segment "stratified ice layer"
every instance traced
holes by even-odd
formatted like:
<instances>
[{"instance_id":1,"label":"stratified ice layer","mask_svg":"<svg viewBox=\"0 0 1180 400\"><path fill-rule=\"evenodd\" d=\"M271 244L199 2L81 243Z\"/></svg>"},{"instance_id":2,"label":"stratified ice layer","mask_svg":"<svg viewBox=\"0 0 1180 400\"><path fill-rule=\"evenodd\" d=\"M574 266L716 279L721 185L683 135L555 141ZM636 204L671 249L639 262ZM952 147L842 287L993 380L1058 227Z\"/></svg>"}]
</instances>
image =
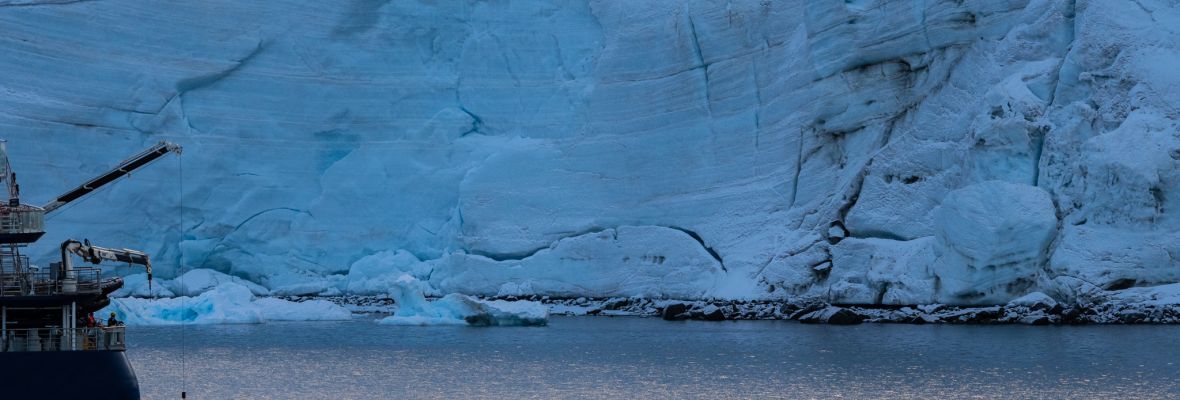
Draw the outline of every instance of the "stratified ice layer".
<instances>
[{"instance_id":1,"label":"stratified ice layer","mask_svg":"<svg viewBox=\"0 0 1180 400\"><path fill-rule=\"evenodd\" d=\"M134 0L91 1L1 1L0 119L27 202L41 203L154 141L166 139L185 145L183 163L167 159L49 219L50 234L27 252L42 266L55 259L58 243L69 237L146 250L153 255L161 278L203 267L248 280L273 295L385 293L404 272L426 283L426 293L755 299L808 294L839 303L917 303L1000 304L1036 290L1065 301L1109 290L1180 283L1180 7L1168 0L1110 1L1005 0L1001 1L610 1L507 0L493 3L437 1L207 1L149 4ZM166 288L179 296L210 287Z\"/></svg>"}]
</instances>

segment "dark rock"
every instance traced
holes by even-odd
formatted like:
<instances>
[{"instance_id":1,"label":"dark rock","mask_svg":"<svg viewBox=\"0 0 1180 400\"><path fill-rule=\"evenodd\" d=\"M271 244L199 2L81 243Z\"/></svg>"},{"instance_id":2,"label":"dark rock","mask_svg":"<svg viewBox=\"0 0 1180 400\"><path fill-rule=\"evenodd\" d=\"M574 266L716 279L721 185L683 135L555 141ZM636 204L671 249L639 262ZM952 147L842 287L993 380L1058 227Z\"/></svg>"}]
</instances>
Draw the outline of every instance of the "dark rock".
<instances>
[{"instance_id":1,"label":"dark rock","mask_svg":"<svg viewBox=\"0 0 1180 400\"><path fill-rule=\"evenodd\" d=\"M1062 322L1072 324L1074 324L1083 322L1081 318L1082 314L1080 310L1074 307L1069 308L1065 309L1060 313L1061 315Z\"/></svg>"},{"instance_id":2,"label":"dark rock","mask_svg":"<svg viewBox=\"0 0 1180 400\"><path fill-rule=\"evenodd\" d=\"M701 310L701 319L709 321L721 321L726 319L725 315L719 307L712 305L708 305Z\"/></svg>"},{"instance_id":3,"label":"dark rock","mask_svg":"<svg viewBox=\"0 0 1180 400\"><path fill-rule=\"evenodd\" d=\"M478 314L464 317L465 322L472 326L492 326L495 322L492 318L490 314Z\"/></svg>"},{"instance_id":4,"label":"dark rock","mask_svg":"<svg viewBox=\"0 0 1180 400\"><path fill-rule=\"evenodd\" d=\"M842 221L838 220L830 223L827 233L829 244L835 245L845 238L849 236L849 232Z\"/></svg>"},{"instance_id":5,"label":"dark rock","mask_svg":"<svg viewBox=\"0 0 1180 400\"><path fill-rule=\"evenodd\" d=\"M945 307L945 305L941 304L931 304L927 305L920 305L916 307L921 311L929 314L934 313Z\"/></svg>"},{"instance_id":6,"label":"dark rock","mask_svg":"<svg viewBox=\"0 0 1180 400\"><path fill-rule=\"evenodd\" d=\"M1019 319L1020 323L1028 325L1047 325L1050 323L1050 319L1047 315L1040 313L1033 314L1027 315Z\"/></svg>"},{"instance_id":7,"label":"dark rock","mask_svg":"<svg viewBox=\"0 0 1180 400\"><path fill-rule=\"evenodd\" d=\"M840 309L828 317L827 323L837 325L848 325L859 324L863 322L865 318L864 316L860 314L847 309Z\"/></svg>"},{"instance_id":8,"label":"dark rock","mask_svg":"<svg viewBox=\"0 0 1180 400\"><path fill-rule=\"evenodd\" d=\"M790 315L789 319L795 320L799 320L804 316L813 312L829 307L825 304L817 303L812 303L796 311Z\"/></svg>"},{"instance_id":9,"label":"dark rock","mask_svg":"<svg viewBox=\"0 0 1180 400\"><path fill-rule=\"evenodd\" d=\"M1060 313L1059 302L1042 292L1033 292L1010 301L1007 306L1011 308L1019 308L1023 307L1033 311L1040 311L1050 313L1055 309Z\"/></svg>"},{"instance_id":10,"label":"dark rock","mask_svg":"<svg viewBox=\"0 0 1180 400\"><path fill-rule=\"evenodd\" d=\"M795 312L799 310L798 306L792 303L786 303L781 305L777 309L777 313L785 317L789 317Z\"/></svg>"},{"instance_id":11,"label":"dark rock","mask_svg":"<svg viewBox=\"0 0 1180 400\"><path fill-rule=\"evenodd\" d=\"M683 320L688 318L687 313L689 309L689 305L684 303L673 303L666 306L663 310L661 315L664 320Z\"/></svg>"},{"instance_id":12,"label":"dark rock","mask_svg":"<svg viewBox=\"0 0 1180 400\"><path fill-rule=\"evenodd\" d=\"M1003 308L998 306L994 307L990 307L978 310L975 316L978 323L979 322L992 322L999 318L1003 313Z\"/></svg>"},{"instance_id":13,"label":"dark rock","mask_svg":"<svg viewBox=\"0 0 1180 400\"><path fill-rule=\"evenodd\" d=\"M1138 323L1143 321L1147 316L1146 314L1140 311L1136 310L1123 310L1117 314L1119 321L1125 323Z\"/></svg>"},{"instance_id":14,"label":"dark rock","mask_svg":"<svg viewBox=\"0 0 1180 400\"><path fill-rule=\"evenodd\" d=\"M837 307L828 307L826 308L810 312L800 317L799 321L805 323L824 323L836 325L847 325L858 324L864 321L864 316L849 309Z\"/></svg>"},{"instance_id":15,"label":"dark rock","mask_svg":"<svg viewBox=\"0 0 1180 400\"><path fill-rule=\"evenodd\" d=\"M1004 309L998 306L991 306L993 307L959 309L954 311L948 311L941 317L946 320L958 323L971 324L989 323L994 322L1004 314Z\"/></svg>"},{"instance_id":16,"label":"dark rock","mask_svg":"<svg viewBox=\"0 0 1180 400\"><path fill-rule=\"evenodd\" d=\"M813 271L815 271L817 275L824 275L830 272L832 265L832 261L827 260L812 266Z\"/></svg>"},{"instance_id":17,"label":"dark rock","mask_svg":"<svg viewBox=\"0 0 1180 400\"><path fill-rule=\"evenodd\" d=\"M603 309L608 310L619 310L624 308L630 305L631 303L630 299L623 298L621 299L613 299L604 303L602 306Z\"/></svg>"}]
</instances>

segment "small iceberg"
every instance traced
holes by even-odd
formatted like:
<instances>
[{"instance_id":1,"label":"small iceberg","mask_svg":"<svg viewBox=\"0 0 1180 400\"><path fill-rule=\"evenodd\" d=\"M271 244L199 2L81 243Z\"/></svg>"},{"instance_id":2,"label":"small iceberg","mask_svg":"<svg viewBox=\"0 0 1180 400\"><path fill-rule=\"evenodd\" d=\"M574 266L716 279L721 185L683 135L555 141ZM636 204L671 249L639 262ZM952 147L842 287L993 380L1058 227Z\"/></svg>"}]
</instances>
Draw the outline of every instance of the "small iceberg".
<instances>
[{"instance_id":1,"label":"small iceberg","mask_svg":"<svg viewBox=\"0 0 1180 400\"><path fill-rule=\"evenodd\" d=\"M459 294L450 294L433 302L425 299L423 283L407 274L402 274L390 288L390 295L395 301L398 308L394 314L377 322L381 324L394 325L460 325L483 326L543 326L547 324L549 313L548 307L538 302L526 301L485 301Z\"/></svg>"},{"instance_id":2,"label":"small iceberg","mask_svg":"<svg viewBox=\"0 0 1180 400\"><path fill-rule=\"evenodd\" d=\"M153 299L137 298L113 298L110 305L97 313L101 318L112 312L127 325L225 324L241 324L262 323L268 321L318 321L351 319L352 314L344 308L325 300L294 302L276 298L256 298L253 288L234 282L223 282L196 296Z\"/></svg>"}]
</instances>

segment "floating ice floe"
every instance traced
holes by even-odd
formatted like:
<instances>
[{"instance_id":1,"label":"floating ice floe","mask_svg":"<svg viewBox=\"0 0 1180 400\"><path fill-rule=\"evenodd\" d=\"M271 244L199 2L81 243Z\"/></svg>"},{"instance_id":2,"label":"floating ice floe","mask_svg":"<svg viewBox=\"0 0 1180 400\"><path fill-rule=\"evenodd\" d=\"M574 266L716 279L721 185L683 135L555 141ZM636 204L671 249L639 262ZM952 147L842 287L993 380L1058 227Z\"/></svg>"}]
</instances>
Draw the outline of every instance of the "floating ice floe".
<instances>
[{"instance_id":1,"label":"floating ice floe","mask_svg":"<svg viewBox=\"0 0 1180 400\"><path fill-rule=\"evenodd\" d=\"M390 288L390 296L396 301L398 308L394 314L378 321L380 324L401 325L462 325L485 326L536 326L547 325L549 309L541 303L529 301L481 301L462 294L450 294L438 300L430 301L425 298L423 290L425 284L408 275L402 275Z\"/></svg>"},{"instance_id":2,"label":"floating ice floe","mask_svg":"<svg viewBox=\"0 0 1180 400\"><path fill-rule=\"evenodd\" d=\"M297 321L346 320L351 318L351 313L342 307L324 300L314 300L302 302L293 302L276 298L257 298L249 287L235 282L226 282L213 287L199 295L169 298L114 298L109 306L99 312L99 317L115 311L118 319L129 325L213 324L262 323L268 321Z\"/></svg>"}]
</instances>

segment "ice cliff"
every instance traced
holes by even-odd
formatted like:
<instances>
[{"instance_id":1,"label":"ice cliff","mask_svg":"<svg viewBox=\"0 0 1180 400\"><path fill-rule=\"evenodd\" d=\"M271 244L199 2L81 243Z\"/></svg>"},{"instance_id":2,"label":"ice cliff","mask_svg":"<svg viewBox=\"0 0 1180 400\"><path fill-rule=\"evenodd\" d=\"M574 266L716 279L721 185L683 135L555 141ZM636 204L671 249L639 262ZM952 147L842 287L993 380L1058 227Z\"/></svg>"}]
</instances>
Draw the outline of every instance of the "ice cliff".
<instances>
[{"instance_id":1,"label":"ice cliff","mask_svg":"<svg viewBox=\"0 0 1180 400\"><path fill-rule=\"evenodd\" d=\"M163 278L200 267L256 282L275 294L382 292L403 272L427 283L433 294L761 298L816 296L841 304L1000 304L1038 290L1065 301L1103 290L1180 283L1180 6L1168 0L792 1L349 1L185 2L0 0L0 135L7 137L26 200L39 203L104 169L125 155L164 138L186 146L182 161L164 161L50 219L48 236L28 251L39 264L50 261L59 242L69 236L150 251Z\"/></svg>"}]
</instances>

